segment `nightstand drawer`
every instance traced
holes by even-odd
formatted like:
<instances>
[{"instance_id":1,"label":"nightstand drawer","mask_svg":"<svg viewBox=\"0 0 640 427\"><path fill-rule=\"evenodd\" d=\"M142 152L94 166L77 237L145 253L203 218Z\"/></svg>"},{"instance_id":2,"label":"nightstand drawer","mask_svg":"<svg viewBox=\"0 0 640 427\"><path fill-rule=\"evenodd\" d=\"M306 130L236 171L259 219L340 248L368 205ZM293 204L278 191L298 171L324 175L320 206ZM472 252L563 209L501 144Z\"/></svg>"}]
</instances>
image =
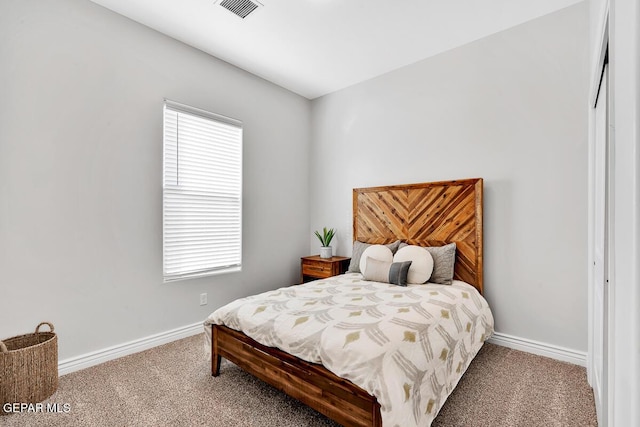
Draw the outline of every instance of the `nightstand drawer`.
<instances>
[{"instance_id":1,"label":"nightstand drawer","mask_svg":"<svg viewBox=\"0 0 640 427\"><path fill-rule=\"evenodd\" d=\"M308 275L318 277L330 277L332 274L332 264L325 262L317 262L308 260L303 263L302 268L302 275Z\"/></svg>"},{"instance_id":2,"label":"nightstand drawer","mask_svg":"<svg viewBox=\"0 0 640 427\"><path fill-rule=\"evenodd\" d=\"M311 280L324 279L337 275L342 274L347 270L350 259L346 257L334 256L328 259L322 258L318 255L301 257L301 283L303 283Z\"/></svg>"}]
</instances>

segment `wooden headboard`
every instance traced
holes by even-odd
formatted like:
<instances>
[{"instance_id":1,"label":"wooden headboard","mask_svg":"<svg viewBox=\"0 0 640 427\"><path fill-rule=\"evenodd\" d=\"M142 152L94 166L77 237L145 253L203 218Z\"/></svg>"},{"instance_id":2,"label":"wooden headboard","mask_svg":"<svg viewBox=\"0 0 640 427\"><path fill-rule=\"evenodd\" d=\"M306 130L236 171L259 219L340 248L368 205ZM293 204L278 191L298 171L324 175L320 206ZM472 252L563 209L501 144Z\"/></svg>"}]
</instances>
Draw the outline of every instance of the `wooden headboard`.
<instances>
[{"instance_id":1,"label":"wooden headboard","mask_svg":"<svg viewBox=\"0 0 640 427\"><path fill-rule=\"evenodd\" d=\"M423 246L439 246L449 243L455 242L457 247L454 278L461 280L473 285L482 293L483 287L483 252L482 248L483 236L482 210L483 202L483 179L473 179L353 189L353 239L372 244L386 244L399 239L409 244Z\"/></svg>"}]
</instances>

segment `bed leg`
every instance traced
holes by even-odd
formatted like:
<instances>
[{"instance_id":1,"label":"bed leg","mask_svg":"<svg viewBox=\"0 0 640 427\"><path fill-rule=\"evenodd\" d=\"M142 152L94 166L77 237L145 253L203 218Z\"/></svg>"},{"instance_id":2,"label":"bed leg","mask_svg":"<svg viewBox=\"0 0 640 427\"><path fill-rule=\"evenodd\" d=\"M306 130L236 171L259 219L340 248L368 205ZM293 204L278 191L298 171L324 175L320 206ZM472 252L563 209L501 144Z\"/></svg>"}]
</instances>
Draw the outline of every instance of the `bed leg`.
<instances>
[{"instance_id":1,"label":"bed leg","mask_svg":"<svg viewBox=\"0 0 640 427\"><path fill-rule=\"evenodd\" d=\"M373 406L372 411L372 426L375 427L382 427L381 409L380 405L377 400L376 400L372 406Z\"/></svg>"},{"instance_id":2,"label":"bed leg","mask_svg":"<svg viewBox=\"0 0 640 427\"><path fill-rule=\"evenodd\" d=\"M221 357L218 352L218 329L216 325L212 325L212 337L211 360L211 374L215 377L219 376L220 371Z\"/></svg>"},{"instance_id":3,"label":"bed leg","mask_svg":"<svg viewBox=\"0 0 640 427\"><path fill-rule=\"evenodd\" d=\"M212 356L212 376L216 377L219 376L220 370L221 356L219 355L216 355Z\"/></svg>"}]
</instances>

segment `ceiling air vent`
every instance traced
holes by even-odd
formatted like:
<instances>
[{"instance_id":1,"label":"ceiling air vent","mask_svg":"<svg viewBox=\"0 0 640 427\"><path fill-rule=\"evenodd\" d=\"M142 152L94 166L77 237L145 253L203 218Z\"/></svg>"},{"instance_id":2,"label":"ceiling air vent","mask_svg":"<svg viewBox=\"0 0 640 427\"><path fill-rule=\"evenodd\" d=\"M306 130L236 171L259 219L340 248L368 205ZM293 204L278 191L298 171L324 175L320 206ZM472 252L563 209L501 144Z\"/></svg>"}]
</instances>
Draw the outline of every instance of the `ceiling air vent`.
<instances>
[{"instance_id":1,"label":"ceiling air vent","mask_svg":"<svg viewBox=\"0 0 640 427\"><path fill-rule=\"evenodd\" d=\"M255 1L247 0L220 0L220 5L241 18L245 18L259 7L263 5Z\"/></svg>"}]
</instances>

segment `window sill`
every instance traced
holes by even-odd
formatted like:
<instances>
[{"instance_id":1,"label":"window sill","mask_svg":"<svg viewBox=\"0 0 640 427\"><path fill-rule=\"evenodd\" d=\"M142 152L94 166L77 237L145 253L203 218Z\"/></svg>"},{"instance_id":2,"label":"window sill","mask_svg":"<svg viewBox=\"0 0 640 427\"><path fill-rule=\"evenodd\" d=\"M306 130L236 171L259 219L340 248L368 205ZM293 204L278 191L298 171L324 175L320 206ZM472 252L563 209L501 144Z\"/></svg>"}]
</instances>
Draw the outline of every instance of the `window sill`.
<instances>
[{"instance_id":1,"label":"window sill","mask_svg":"<svg viewBox=\"0 0 640 427\"><path fill-rule=\"evenodd\" d=\"M167 283L191 279L200 278L225 274L238 272L242 271L242 266L235 266L233 267L225 268L221 269L202 272L182 275L180 276L176 276L164 277L164 283Z\"/></svg>"}]
</instances>

